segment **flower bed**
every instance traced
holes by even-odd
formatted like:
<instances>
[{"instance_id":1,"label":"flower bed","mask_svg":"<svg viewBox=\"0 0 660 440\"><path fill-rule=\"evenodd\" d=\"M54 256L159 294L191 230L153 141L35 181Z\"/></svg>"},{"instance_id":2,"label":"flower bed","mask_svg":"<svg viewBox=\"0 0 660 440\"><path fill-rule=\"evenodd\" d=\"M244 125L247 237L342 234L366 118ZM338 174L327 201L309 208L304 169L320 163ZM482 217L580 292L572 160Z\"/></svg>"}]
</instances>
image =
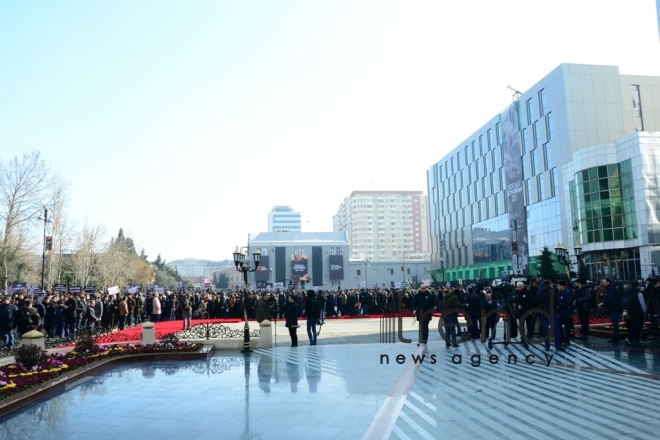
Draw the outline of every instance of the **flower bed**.
<instances>
[{"instance_id":1,"label":"flower bed","mask_svg":"<svg viewBox=\"0 0 660 440\"><path fill-rule=\"evenodd\" d=\"M188 341L179 343L160 343L144 345L132 344L121 346L114 345L103 347L94 346L90 349L80 353L75 350L67 353L60 353L47 355L44 362L29 368L18 362L0 367L0 401L20 392L33 388L61 375L101 360L129 355L164 353L188 353L197 352L202 349L202 344L192 343Z\"/></svg>"}]
</instances>

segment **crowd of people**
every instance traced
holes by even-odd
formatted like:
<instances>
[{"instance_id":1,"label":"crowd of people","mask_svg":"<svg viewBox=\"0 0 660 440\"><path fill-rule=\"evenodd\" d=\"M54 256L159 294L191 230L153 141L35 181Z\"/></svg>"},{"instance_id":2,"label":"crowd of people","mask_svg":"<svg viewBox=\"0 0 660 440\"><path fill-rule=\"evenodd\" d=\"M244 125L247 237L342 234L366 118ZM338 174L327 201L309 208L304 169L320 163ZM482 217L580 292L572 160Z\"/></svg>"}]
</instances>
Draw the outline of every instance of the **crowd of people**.
<instances>
[{"instance_id":1,"label":"crowd of people","mask_svg":"<svg viewBox=\"0 0 660 440\"><path fill-rule=\"evenodd\" d=\"M547 338L551 322L554 326L554 344L558 351L569 345L573 333L573 316L578 315L581 339L588 339L590 318L596 313L609 317L612 324L612 344L619 341L619 322L622 317L629 330L625 341L632 346L640 344L644 319L650 314L657 326L657 307L660 303L660 282L656 277L641 281L612 281L608 277L596 282L579 279L570 284L565 281L554 282L534 278L529 285L521 282L497 287L475 284L458 288L422 286L416 292L411 289L351 289L336 291L303 290L266 292L208 291L128 293L111 295L104 293L45 292L40 295L31 295L23 291L4 296L0 309L0 340L8 347L15 345L17 337L33 329L41 330L50 338L71 338L98 327L107 330L131 328L145 321L183 320L182 329L189 328L193 318L243 318L245 313L249 319L285 319L290 332L293 346L297 346L298 317L306 317L310 344L316 344L316 327L323 324L326 316L372 316L386 313L413 312L420 322L420 343L428 341L428 325L434 312L442 312L447 347L457 346L457 338L470 334L473 339L481 339L482 331L489 340L495 339L500 316L509 317L506 327L510 332L509 339L520 336L526 342L535 337ZM468 320L463 332L458 320L459 314ZM550 342L548 337L544 346L549 350Z\"/></svg>"},{"instance_id":2,"label":"crowd of people","mask_svg":"<svg viewBox=\"0 0 660 440\"><path fill-rule=\"evenodd\" d=\"M428 327L433 311L442 311L446 347L457 347L457 337L469 334L472 339L496 339L497 324L502 316L506 319L504 338L510 340L520 337L522 343L529 343L535 338L541 338L547 351L553 339L556 350L563 351L577 335L574 329L574 316L578 318L580 339L588 341L591 318L597 315L609 317L611 324L611 338L607 341L615 344L620 342L620 323L622 319L628 331L625 341L628 345L638 346L644 337L643 328L646 318L650 319L650 333L660 337L658 317L660 313L660 279L652 277L644 281L614 281L608 278L595 282L583 279L577 279L571 283L563 280L555 282L533 278L529 286L522 282L498 287L496 293L492 287L473 285L457 288L430 289L424 285L414 297L413 310L422 323L420 341L426 344L428 337ZM465 332L461 332L458 315L466 316L467 323ZM548 337L550 328L554 329L554 338Z\"/></svg>"}]
</instances>

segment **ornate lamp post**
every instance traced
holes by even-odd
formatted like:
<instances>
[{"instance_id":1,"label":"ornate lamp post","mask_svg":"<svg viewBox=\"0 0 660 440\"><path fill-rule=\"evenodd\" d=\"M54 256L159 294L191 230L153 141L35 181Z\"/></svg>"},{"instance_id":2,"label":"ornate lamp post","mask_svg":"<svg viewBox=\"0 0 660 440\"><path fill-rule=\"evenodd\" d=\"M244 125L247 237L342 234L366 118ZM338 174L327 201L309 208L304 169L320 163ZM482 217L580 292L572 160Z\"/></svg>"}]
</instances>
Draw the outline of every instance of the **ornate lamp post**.
<instances>
[{"instance_id":1,"label":"ornate lamp post","mask_svg":"<svg viewBox=\"0 0 660 440\"><path fill-rule=\"evenodd\" d=\"M237 270L243 273L245 287L244 296L244 344L242 353L247 354L251 353L249 329L247 311L248 273L256 271L261 258L261 252L258 247L253 254L253 259L255 264L255 268L250 268L249 261L247 261L246 254L237 246L233 254L234 262Z\"/></svg>"},{"instance_id":2,"label":"ornate lamp post","mask_svg":"<svg viewBox=\"0 0 660 440\"><path fill-rule=\"evenodd\" d=\"M578 265L582 257L582 247L578 242L574 248L575 261L570 261L570 256L566 247L562 244L557 244L555 248L555 252L559 263L565 266L567 276L570 282L570 265Z\"/></svg>"},{"instance_id":3,"label":"ornate lamp post","mask_svg":"<svg viewBox=\"0 0 660 440\"><path fill-rule=\"evenodd\" d=\"M53 223L53 220L48 217L48 208L44 207L44 214L39 216L38 219L44 222L43 238L42 259L42 265L41 284L41 288L43 292L45 289L44 283L45 265L45 261L46 239L46 229L47 223Z\"/></svg>"}]
</instances>

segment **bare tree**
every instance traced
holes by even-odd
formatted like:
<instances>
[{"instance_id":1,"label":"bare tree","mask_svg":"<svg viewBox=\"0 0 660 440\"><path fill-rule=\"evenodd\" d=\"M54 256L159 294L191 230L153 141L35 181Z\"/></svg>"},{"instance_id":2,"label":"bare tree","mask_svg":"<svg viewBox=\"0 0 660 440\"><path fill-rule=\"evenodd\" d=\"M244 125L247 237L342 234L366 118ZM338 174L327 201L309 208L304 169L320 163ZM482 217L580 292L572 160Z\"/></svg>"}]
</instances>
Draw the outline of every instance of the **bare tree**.
<instances>
[{"instance_id":1,"label":"bare tree","mask_svg":"<svg viewBox=\"0 0 660 440\"><path fill-rule=\"evenodd\" d=\"M86 222L83 228L79 233L76 242L76 248L77 250L73 259L75 271L74 270L75 281L79 284L83 286L87 284L89 280L93 270L98 263L99 256L103 248L102 238L104 234L104 229L101 225L91 226Z\"/></svg>"},{"instance_id":2,"label":"bare tree","mask_svg":"<svg viewBox=\"0 0 660 440\"><path fill-rule=\"evenodd\" d=\"M11 276L17 276L16 272L21 264L19 254L27 248L27 225L40 214L42 208L50 202L51 198L49 191L51 189L52 175L50 168L41 157L40 152L35 150L20 157L16 156L7 162L0 161L0 229L0 283L6 290Z\"/></svg>"},{"instance_id":3,"label":"bare tree","mask_svg":"<svg viewBox=\"0 0 660 440\"><path fill-rule=\"evenodd\" d=\"M66 214L69 198L69 183L63 179L60 175L56 175L53 182L52 217L53 222L52 227L52 247L48 264L48 273L47 284L50 288L55 282L59 283L63 281L62 279L64 272L73 272L74 268L73 261L73 257L64 253L64 250L73 247L76 243L76 235L74 229L74 223Z\"/></svg>"}]
</instances>

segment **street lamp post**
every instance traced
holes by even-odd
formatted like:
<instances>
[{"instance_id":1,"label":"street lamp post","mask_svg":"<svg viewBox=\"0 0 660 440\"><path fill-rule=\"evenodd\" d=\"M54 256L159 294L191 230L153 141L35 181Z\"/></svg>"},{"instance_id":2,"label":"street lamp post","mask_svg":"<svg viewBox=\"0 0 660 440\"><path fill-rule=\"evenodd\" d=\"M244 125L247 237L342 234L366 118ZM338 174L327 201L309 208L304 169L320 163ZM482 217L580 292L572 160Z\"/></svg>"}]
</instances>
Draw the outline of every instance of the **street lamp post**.
<instances>
[{"instance_id":1,"label":"street lamp post","mask_svg":"<svg viewBox=\"0 0 660 440\"><path fill-rule=\"evenodd\" d=\"M42 260L41 288L43 292L45 289L44 283L45 265L45 261L46 239L46 229L47 223L53 223L53 220L48 217L48 208L44 207L44 214L39 216L37 220L41 220L44 222L43 237Z\"/></svg>"},{"instance_id":2,"label":"street lamp post","mask_svg":"<svg viewBox=\"0 0 660 440\"><path fill-rule=\"evenodd\" d=\"M562 244L557 244L555 248L555 252L557 256L559 263L565 266L567 276L569 281L571 280L570 271L570 265L578 265L582 257L582 247L579 243L574 246L574 253L576 258L575 262L570 260L570 256L566 247Z\"/></svg>"},{"instance_id":3,"label":"street lamp post","mask_svg":"<svg viewBox=\"0 0 660 440\"><path fill-rule=\"evenodd\" d=\"M237 246L233 254L234 262L237 270L243 273L245 287L244 296L244 343L242 353L247 354L251 353L249 329L247 311L248 273L256 271L261 258L261 253L258 247L253 254L253 259L255 264L255 268L250 268L249 261L247 261L246 254Z\"/></svg>"}]
</instances>

